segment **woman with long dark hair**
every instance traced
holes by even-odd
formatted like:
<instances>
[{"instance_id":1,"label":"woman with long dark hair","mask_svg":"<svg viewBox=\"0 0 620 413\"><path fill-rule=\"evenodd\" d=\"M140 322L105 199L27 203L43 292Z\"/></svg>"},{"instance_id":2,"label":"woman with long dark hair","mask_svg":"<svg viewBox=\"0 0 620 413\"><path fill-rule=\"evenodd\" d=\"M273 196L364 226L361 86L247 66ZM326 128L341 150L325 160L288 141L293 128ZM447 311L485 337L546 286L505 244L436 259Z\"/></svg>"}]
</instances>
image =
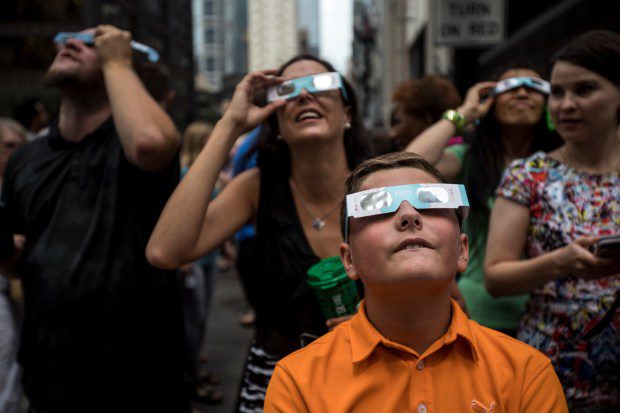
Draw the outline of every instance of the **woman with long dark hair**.
<instances>
[{"instance_id":1,"label":"woman with long dark hair","mask_svg":"<svg viewBox=\"0 0 620 413\"><path fill-rule=\"evenodd\" d=\"M227 110L215 127L207 144L165 207L147 248L147 257L157 267L173 268L196 259L228 239L245 223L252 222L256 224L256 277L250 286L256 290L257 334L249 352L238 408L242 411L256 411L262 408L266 389L277 360L300 347L300 335L317 336L326 332L327 327L305 278L307 269L323 258L338 255L342 240L339 228L339 208L344 195L344 183L350 172L367 155L354 92L348 82L328 63L315 57L303 55L289 60L278 70L268 70L250 73L239 84ZM233 179L212 202L210 196L215 181L228 152L238 136L262 123L262 148L259 153L258 167L246 171ZM276 99L261 108L252 101L260 93L274 87ZM280 92L289 97L285 100L277 97Z\"/></svg>"},{"instance_id":2,"label":"woman with long dark hair","mask_svg":"<svg viewBox=\"0 0 620 413\"><path fill-rule=\"evenodd\" d=\"M489 291L498 296L531 294L527 312L520 324L517 337L540 350L550 358L564 388L570 412L611 412L620 410L620 257L616 248L616 255L598 253L596 244L601 236L620 234L620 34L598 29L577 38L554 56L551 74L551 93L548 103L550 115L565 144L550 153L537 152L525 159L515 160L506 171L497 192L498 197L492 212L485 267Z\"/></svg>"},{"instance_id":3,"label":"woman with long dark hair","mask_svg":"<svg viewBox=\"0 0 620 413\"><path fill-rule=\"evenodd\" d=\"M485 290L483 267L489 216L494 200L494 194L504 169L513 159L524 157L538 150L546 151L558 146L559 140L556 134L548 129L545 114L545 104L548 91L537 72L527 67L517 66L502 71L497 82L481 82L468 89L464 103L455 110L446 111L441 120L432 125L410 143L406 150L420 154L436 166L450 181L466 184L471 210L470 217L463 226L470 239L470 258L467 270L460 276L459 286L472 318L485 326L497 329L514 336L521 316L525 309L526 296L496 299ZM464 131L466 126L474 131L465 135L465 144L445 147L451 137Z\"/></svg>"}]
</instances>

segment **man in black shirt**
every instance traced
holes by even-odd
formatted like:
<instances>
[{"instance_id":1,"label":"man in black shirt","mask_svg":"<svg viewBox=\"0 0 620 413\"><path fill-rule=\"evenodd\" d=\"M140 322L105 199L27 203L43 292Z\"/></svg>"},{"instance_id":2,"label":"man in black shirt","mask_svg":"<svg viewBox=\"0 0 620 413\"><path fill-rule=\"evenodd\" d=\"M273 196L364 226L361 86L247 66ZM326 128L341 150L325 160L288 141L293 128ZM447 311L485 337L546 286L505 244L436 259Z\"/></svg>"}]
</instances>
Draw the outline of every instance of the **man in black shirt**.
<instances>
[{"instance_id":1,"label":"man in black shirt","mask_svg":"<svg viewBox=\"0 0 620 413\"><path fill-rule=\"evenodd\" d=\"M24 388L33 412L183 412L189 410L185 392L183 369L185 362L181 310L173 273L158 270L148 264L144 255L145 246L163 206L178 181L178 163L176 157L179 135L170 118L145 90L132 68L130 34L111 26L100 26L95 29L95 44L90 46L75 38L69 39L60 49L46 76L47 84L59 87L61 98L58 119L52 123L48 135L16 151L7 166L0 205L0 253L3 257L1 273L11 270L21 277L24 289L25 311L19 360L23 368ZM21 249L13 240L15 234L24 234L26 241Z\"/></svg>"}]
</instances>

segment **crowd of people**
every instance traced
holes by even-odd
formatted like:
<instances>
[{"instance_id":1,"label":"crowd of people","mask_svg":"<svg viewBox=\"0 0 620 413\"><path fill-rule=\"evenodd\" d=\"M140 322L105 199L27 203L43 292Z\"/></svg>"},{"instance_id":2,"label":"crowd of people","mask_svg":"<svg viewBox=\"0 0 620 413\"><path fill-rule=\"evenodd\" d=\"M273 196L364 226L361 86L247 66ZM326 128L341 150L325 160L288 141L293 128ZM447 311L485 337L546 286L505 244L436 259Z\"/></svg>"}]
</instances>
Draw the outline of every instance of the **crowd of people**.
<instances>
[{"instance_id":1,"label":"crowd of people","mask_svg":"<svg viewBox=\"0 0 620 413\"><path fill-rule=\"evenodd\" d=\"M218 264L217 252L237 243L237 267L252 311L247 322L256 328L242 374L236 412L414 411L605 412L620 409L620 252L620 178L620 34L598 29L575 38L552 56L548 74L526 62L498 68L496 78L471 85L464 99L449 81L432 75L409 81L396 89L389 133L381 139L371 138L360 117L354 88L329 62L310 55L298 55L277 68L248 73L240 82L217 123L192 122L181 135L168 114L174 98L166 71L153 64L136 65L132 58L131 33L106 25L84 31L95 35L92 43L70 36L62 41L44 80L59 91L59 114L50 122L42 103L33 98L15 109L15 120L0 117L0 412L22 413L22 391L30 413L135 411L190 412L193 405L222 401L217 378L206 369L203 351L207 321L219 315L210 309ZM326 318L307 279L308 269L337 256L361 299L356 313ZM421 193L444 194L428 201ZM601 254L603 236L611 247Z\"/></svg>"}]
</instances>

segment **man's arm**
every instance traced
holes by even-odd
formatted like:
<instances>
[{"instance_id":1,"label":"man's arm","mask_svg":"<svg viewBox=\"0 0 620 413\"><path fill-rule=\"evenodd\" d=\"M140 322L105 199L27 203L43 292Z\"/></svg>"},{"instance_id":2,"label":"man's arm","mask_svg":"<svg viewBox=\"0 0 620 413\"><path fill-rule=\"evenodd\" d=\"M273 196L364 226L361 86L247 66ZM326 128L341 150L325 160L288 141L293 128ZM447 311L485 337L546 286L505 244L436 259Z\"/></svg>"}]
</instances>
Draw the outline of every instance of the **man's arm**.
<instances>
[{"instance_id":1,"label":"man's arm","mask_svg":"<svg viewBox=\"0 0 620 413\"><path fill-rule=\"evenodd\" d=\"M269 383L265 401L264 410L265 413L296 413L309 412L308 408L305 403L293 379L287 370L278 364L275 369L274 373Z\"/></svg>"},{"instance_id":2,"label":"man's arm","mask_svg":"<svg viewBox=\"0 0 620 413\"><path fill-rule=\"evenodd\" d=\"M178 148L180 141L180 136L170 117L166 114L162 107L150 96L133 69L131 57L132 51L130 44L131 34L109 25L101 25L97 27L95 42L102 68L107 92L116 129L126 156L130 163L142 169L149 171L158 171L165 167L173 158Z\"/></svg>"}]
</instances>

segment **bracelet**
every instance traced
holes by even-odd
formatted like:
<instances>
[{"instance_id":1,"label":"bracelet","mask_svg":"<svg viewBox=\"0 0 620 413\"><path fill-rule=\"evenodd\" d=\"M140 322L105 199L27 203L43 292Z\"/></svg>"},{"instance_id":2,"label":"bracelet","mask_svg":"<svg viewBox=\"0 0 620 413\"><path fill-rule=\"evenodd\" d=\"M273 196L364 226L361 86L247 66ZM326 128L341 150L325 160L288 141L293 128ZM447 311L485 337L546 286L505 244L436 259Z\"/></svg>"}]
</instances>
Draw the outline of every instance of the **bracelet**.
<instances>
[{"instance_id":1,"label":"bracelet","mask_svg":"<svg viewBox=\"0 0 620 413\"><path fill-rule=\"evenodd\" d=\"M450 109L446 111L442 114L442 118L447 120L453 123L456 128L458 133L461 134L464 132L464 129L467 124L467 122L463 114L455 110Z\"/></svg>"}]
</instances>

